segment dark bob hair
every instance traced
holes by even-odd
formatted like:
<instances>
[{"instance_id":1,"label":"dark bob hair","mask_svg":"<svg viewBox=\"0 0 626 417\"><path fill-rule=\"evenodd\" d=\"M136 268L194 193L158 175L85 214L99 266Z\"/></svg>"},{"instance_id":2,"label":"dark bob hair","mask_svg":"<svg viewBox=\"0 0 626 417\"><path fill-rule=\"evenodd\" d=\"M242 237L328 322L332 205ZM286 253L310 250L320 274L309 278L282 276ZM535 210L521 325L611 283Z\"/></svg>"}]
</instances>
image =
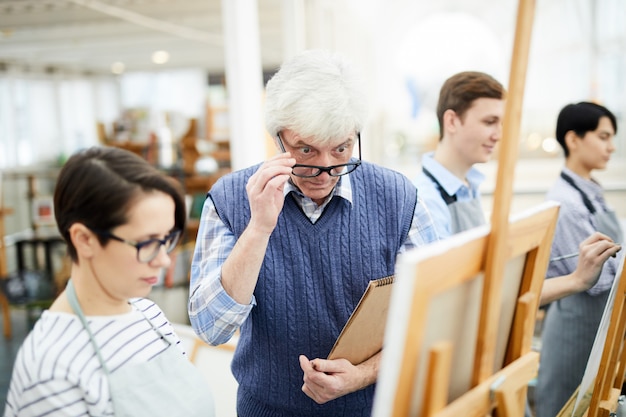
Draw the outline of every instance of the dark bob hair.
<instances>
[{"instance_id":1,"label":"dark bob hair","mask_svg":"<svg viewBox=\"0 0 626 417\"><path fill-rule=\"evenodd\" d=\"M68 253L73 262L77 262L77 252L70 239L69 230L74 223L81 223L92 230L110 230L127 222L128 211L136 200L143 193L159 191L171 196L175 204L175 228L184 231L186 216L184 197L179 183L163 173L138 156L128 151L113 147L93 147L78 152L71 156L60 171L55 188L54 197L54 210L57 227L67 244ZM108 241L107 237L97 236L104 246Z\"/></svg>"},{"instance_id":2,"label":"dark bob hair","mask_svg":"<svg viewBox=\"0 0 626 417\"><path fill-rule=\"evenodd\" d=\"M558 142L564 150L565 157L569 157L569 150L566 145L565 138L567 132L572 131L580 138L584 137L587 132L597 130L601 117L608 117L611 122L616 134L617 132L617 123L615 115L604 106L590 102L579 102L579 103L566 105L560 112L557 119L556 134L556 138Z\"/></svg>"}]
</instances>

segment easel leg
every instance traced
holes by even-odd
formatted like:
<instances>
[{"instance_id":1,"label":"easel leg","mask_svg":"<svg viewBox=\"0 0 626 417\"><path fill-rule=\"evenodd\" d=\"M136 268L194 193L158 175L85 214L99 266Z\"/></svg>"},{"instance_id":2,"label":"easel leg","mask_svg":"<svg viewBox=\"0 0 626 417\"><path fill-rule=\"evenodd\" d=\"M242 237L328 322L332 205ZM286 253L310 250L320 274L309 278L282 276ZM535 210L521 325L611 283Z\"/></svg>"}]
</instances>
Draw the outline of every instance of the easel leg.
<instances>
[{"instance_id":1,"label":"easel leg","mask_svg":"<svg viewBox=\"0 0 626 417\"><path fill-rule=\"evenodd\" d=\"M10 339L12 336L12 330L10 312L10 308L8 300L4 294L0 292L0 303L2 306L3 323L4 335L6 339Z\"/></svg>"}]
</instances>

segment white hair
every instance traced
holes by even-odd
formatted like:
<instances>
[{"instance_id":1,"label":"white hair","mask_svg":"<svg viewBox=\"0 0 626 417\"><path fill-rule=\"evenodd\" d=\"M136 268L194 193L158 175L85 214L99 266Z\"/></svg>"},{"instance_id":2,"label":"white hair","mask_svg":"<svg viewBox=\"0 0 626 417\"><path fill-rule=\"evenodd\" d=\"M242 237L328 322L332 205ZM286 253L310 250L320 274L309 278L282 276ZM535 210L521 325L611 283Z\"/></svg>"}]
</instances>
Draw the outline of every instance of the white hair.
<instances>
[{"instance_id":1,"label":"white hair","mask_svg":"<svg viewBox=\"0 0 626 417\"><path fill-rule=\"evenodd\" d=\"M322 144L360 132L364 125L367 113L366 95L360 77L346 60L337 54L322 50L307 50L285 61L279 70L267 83L265 105L265 119L267 131L275 138L281 130L288 129L305 138L313 138L316 143Z\"/></svg>"}]
</instances>

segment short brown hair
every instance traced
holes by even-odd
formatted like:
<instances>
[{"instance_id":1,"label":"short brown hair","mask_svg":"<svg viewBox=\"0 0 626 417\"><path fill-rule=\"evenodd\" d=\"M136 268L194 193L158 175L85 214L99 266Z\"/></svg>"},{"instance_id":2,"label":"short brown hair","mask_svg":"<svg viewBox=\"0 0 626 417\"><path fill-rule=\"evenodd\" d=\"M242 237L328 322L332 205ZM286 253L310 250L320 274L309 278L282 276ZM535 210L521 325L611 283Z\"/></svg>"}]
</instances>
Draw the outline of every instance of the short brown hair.
<instances>
[{"instance_id":1,"label":"short brown hair","mask_svg":"<svg viewBox=\"0 0 626 417\"><path fill-rule=\"evenodd\" d=\"M481 72L471 71L457 73L445 81L441 89L437 106L437 117L439 122L440 134L440 140L443 136L443 115L447 109L452 109L461 119L471 106L474 100L481 98L487 98L504 99L506 94L505 90L501 83L489 75Z\"/></svg>"},{"instance_id":2,"label":"short brown hair","mask_svg":"<svg viewBox=\"0 0 626 417\"><path fill-rule=\"evenodd\" d=\"M186 216L184 197L179 183L171 177L167 176L140 157L128 151L113 147L92 147L73 154L61 169L55 188L54 197L54 211L58 229L67 244L68 254L74 263L78 261L76 249L72 244L69 234L70 227L76 223L81 223L93 230L109 230L126 223L129 209L142 193L159 191L171 196L175 204L175 228L184 231ZM110 239L99 235L98 238L103 246Z\"/></svg>"}]
</instances>

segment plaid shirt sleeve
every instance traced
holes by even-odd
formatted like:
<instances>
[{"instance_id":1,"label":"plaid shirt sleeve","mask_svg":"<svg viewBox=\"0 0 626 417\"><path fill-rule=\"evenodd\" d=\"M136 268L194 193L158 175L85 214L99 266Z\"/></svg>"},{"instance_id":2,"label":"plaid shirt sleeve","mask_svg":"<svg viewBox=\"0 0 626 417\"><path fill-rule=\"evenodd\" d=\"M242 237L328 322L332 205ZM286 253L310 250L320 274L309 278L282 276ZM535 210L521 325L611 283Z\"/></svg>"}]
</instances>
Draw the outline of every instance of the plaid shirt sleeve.
<instances>
[{"instance_id":1,"label":"plaid shirt sleeve","mask_svg":"<svg viewBox=\"0 0 626 417\"><path fill-rule=\"evenodd\" d=\"M231 252L236 242L236 238L221 220L218 215L211 199L207 198L204 204L191 267L190 294L188 309L191 324L197 334L206 342L213 345L217 345L227 342L246 319L255 303L253 296L249 305L242 305L233 300L224 289L221 282L221 267Z\"/></svg>"},{"instance_id":2,"label":"plaid shirt sleeve","mask_svg":"<svg viewBox=\"0 0 626 417\"><path fill-rule=\"evenodd\" d=\"M236 238L220 219L210 198L206 198L204 205L197 237L191 269L190 295L188 309L191 324L197 334L209 344L216 345L227 342L248 316L255 303L254 295L248 305L240 305L228 295L221 284L221 267L231 252L236 242ZM438 236L434 224L428 211L422 201L418 199L409 232L406 240L398 253L438 240Z\"/></svg>"},{"instance_id":3,"label":"plaid shirt sleeve","mask_svg":"<svg viewBox=\"0 0 626 417\"><path fill-rule=\"evenodd\" d=\"M432 242L439 240L439 238L434 224L430 214L422 200L418 197L410 229L407 238L405 242L398 252L398 253L402 253L413 248L425 245Z\"/></svg>"}]
</instances>

